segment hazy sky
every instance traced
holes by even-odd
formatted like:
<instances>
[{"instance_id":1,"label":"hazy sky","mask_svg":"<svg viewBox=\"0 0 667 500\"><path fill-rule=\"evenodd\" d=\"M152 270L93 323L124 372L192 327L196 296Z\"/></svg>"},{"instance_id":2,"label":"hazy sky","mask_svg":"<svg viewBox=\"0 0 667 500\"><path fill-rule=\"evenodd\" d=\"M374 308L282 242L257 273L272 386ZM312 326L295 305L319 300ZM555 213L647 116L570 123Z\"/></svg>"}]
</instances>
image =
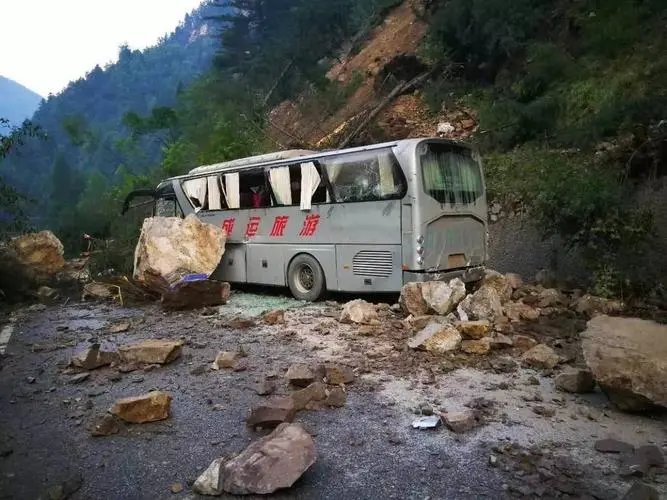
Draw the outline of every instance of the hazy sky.
<instances>
[{"instance_id":1,"label":"hazy sky","mask_svg":"<svg viewBox=\"0 0 667 500\"><path fill-rule=\"evenodd\" d=\"M186 14L198 6L203 0L0 0L0 75L13 79L43 96L61 91L70 81L82 76L97 64L103 65L117 58L118 47L125 42L133 49L152 45L163 35L173 30Z\"/></svg>"}]
</instances>

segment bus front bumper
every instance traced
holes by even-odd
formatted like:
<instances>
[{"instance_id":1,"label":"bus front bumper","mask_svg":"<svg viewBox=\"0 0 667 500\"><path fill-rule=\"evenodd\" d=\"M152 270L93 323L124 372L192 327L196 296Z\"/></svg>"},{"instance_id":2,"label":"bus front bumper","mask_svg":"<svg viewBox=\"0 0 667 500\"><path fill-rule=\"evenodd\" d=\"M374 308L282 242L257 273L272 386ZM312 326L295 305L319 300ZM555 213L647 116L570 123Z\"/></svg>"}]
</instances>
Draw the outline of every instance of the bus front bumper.
<instances>
[{"instance_id":1,"label":"bus front bumper","mask_svg":"<svg viewBox=\"0 0 667 500\"><path fill-rule=\"evenodd\" d=\"M476 266L468 268L435 272L423 272L403 271L403 284L414 282L441 281L449 281L455 278L459 278L466 283L478 281L484 277L485 271L485 266Z\"/></svg>"}]
</instances>

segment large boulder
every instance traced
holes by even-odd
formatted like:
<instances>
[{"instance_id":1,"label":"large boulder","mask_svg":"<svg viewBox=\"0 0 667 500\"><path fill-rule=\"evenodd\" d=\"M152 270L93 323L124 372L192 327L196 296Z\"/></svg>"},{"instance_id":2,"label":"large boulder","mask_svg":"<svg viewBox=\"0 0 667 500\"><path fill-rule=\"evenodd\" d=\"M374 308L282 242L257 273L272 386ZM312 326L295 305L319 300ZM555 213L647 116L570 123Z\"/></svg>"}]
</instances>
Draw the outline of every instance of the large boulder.
<instances>
[{"instance_id":1,"label":"large boulder","mask_svg":"<svg viewBox=\"0 0 667 500\"><path fill-rule=\"evenodd\" d=\"M135 251L134 264L134 279L150 289L163 294L167 292L171 286L179 282L187 274L203 274L208 276L214 272L223 257L226 237L224 230L216 226L202 222L193 213L184 219L173 217L156 217L148 218L144 221L140 237Z\"/></svg>"},{"instance_id":2,"label":"large boulder","mask_svg":"<svg viewBox=\"0 0 667 500\"><path fill-rule=\"evenodd\" d=\"M49 283L54 276L65 267L64 251L63 246L59 239L50 231L41 231L43 232L26 234L12 239L9 245L15 253L16 257L36 283Z\"/></svg>"},{"instance_id":3,"label":"large boulder","mask_svg":"<svg viewBox=\"0 0 667 500\"><path fill-rule=\"evenodd\" d=\"M497 292L498 296L503 304L511 299L514 288L515 280L493 270L487 270L482 281L482 286L487 286L494 289Z\"/></svg>"},{"instance_id":4,"label":"large boulder","mask_svg":"<svg viewBox=\"0 0 667 500\"><path fill-rule=\"evenodd\" d=\"M313 439L299 424L281 424L271 434L252 443L236 457L221 465L220 469L219 484L222 491L237 495L257 494L261 495L270 494L280 489L291 487L316 460L317 456Z\"/></svg>"},{"instance_id":5,"label":"large boulder","mask_svg":"<svg viewBox=\"0 0 667 500\"><path fill-rule=\"evenodd\" d=\"M457 311L462 321L475 320L487 320L492 321L503 316L503 310L500 296L494 287L487 285L483 285L473 294L467 296L458 306Z\"/></svg>"},{"instance_id":6,"label":"large boulder","mask_svg":"<svg viewBox=\"0 0 667 500\"><path fill-rule=\"evenodd\" d=\"M402 288L399 300L401 307L405 313L410 314L416 317L427 315L430 309L423 296L422 291L422 283L413 282L405 284Z\"/></svg>"},{"instance_id":7,"label":"large boulder","mask_svg":"<svg viewBox=\"0 0 667 500\"><path fill-rule=\"evenodd\" d=\"M466 295L466 290L465 283L457 277L448 283L438 281L434 281L423 283L421 289L423 298L430 309L441 315L446 315L454 311L459 303Z\"/></svg>"},{"instance_id":8,"label":"large boulder","mask_svg":"<svg viewBox=\"0 0 667 500\"><path fill-rule=\"evenodd\" d=\"M659 324L651 321L634 318L617 318L601 315L589 320L586 330L582 334L582 348L585 360L597 383L615 405L625 411L642 411L656 406L667 407L667 325Z\"/></svg>"},{"instance_id":9,"label":"large boulder","mask_svg":"<svg viewBox=\"0 0 667 500\"><path fill-rule=\"evenodd\" d=\"M414 349L423 349L427 351L439 354L443 354L449 352L458 350L461 346L462 338L461 334L454 326L447 324L431 323L424 328L418 335L408 341L408 347Z\"/></svg>"}]
</instances>

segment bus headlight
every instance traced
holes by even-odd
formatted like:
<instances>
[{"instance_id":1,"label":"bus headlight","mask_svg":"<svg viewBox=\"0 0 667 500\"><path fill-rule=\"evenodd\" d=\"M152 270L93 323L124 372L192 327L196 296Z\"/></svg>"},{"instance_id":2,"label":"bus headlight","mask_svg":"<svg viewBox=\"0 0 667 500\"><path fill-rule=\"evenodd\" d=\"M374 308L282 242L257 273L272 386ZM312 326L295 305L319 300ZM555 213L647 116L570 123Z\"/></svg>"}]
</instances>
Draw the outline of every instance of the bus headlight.
<instances>
[{"instance_id":1,"label":"bus headlight","mask_svg":"<svg viewBox=\"0 0 667 500\"><path fill-rule=\"evenodd\" d=\"M423 256L425 251L424 247L420 246L419 245L416 249L416 251L419 256Z\"/></svg>"},{"instance_id":2,"label":"bus headlight","mask_svg":"<svg viewBox=\"0 0 667 500\"><path fill-rule=\"evenodd\" d=\"M424 241L425 241L423 236L421 235L418 237L417 237L416 241L418 245L423 245Z\"/></svg>"},{"instance_id":3,"label":"bus headlight","mask_svg":"<svg viewBox=\"0 0 667 500\"><path fill-rule=\"evenodd\" d=\"M416 260L416 261L419 266L423 265L424 261L424 260L420 255Z\"/></svg>"}]
</instances>

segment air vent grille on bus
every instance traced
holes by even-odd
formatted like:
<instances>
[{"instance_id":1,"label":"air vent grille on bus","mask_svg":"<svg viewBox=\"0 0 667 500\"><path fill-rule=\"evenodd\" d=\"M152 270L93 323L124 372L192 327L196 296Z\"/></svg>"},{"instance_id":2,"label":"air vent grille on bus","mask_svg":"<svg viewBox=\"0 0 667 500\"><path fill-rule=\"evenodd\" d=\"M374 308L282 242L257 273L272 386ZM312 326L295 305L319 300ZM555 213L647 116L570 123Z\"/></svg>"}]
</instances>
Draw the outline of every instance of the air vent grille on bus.
<instances>
[{"instance_id":1,"label":"air vent grille on bus","mask_svg":"<svg viewBox=\"0 0 667 500\"><path fill-rule=\"evenodd\" d=\"M353 259L353 274L357 276L362 276L386 278L392 275L393 266L392 251L375 251L365 250L357 253Z\"/></svg>"}]
</instances>

